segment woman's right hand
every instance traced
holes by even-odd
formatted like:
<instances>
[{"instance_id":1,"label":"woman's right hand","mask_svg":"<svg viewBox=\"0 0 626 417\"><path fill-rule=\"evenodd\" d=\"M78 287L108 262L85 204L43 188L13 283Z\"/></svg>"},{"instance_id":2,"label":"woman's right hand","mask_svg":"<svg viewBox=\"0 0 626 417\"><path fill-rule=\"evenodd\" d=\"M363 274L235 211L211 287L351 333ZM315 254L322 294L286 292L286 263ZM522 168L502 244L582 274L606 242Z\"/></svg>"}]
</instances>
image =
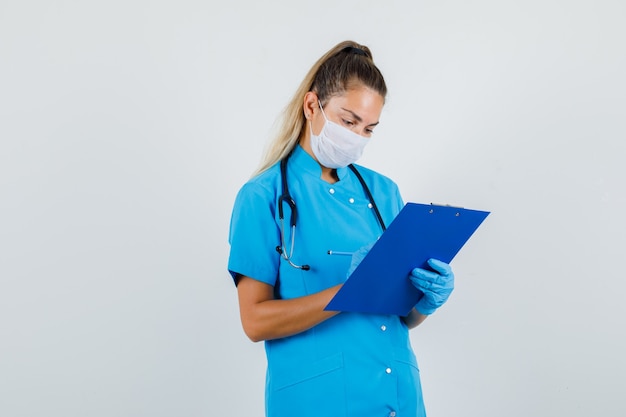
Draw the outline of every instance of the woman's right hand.
<instances>
[{"instance_id":1,"label":"woman's right hand","mask_svg":"<svg viewBox=\"0 0 626 417\"><path fill-rule=\"evenodd\" d=\"M369 252L374 245L375 241L371 243L363 246L352 254L351 263L346 275L346 279L350 276L362 261Z\"/></svg>"}]
</instances>

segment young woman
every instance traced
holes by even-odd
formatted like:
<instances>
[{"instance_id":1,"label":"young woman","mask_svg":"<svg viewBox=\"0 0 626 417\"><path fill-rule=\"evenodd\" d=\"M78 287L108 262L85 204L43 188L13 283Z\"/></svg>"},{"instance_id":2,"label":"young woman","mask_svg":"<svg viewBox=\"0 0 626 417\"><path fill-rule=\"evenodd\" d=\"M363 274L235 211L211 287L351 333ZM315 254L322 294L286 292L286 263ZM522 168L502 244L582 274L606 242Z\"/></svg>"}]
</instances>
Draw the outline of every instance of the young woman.
<instances>
[{"instance_id":1,"label":"young woman","mask_svg":"<svg viewBox=\"0 0 626 417\"><path fill-rule=\"evenodd\" d=\"M229 270L237 286L243 330L252 341L265 341L268 364L266 384L266 416L271 417L306 417L425 416L418 367L409 339L408 329L416 326L446 301L453 288L454 277L448 265L436 260L428 261L433 271L416 269L407 277L424 295L407 317L323 311L345 280L349 269L356 266L363 254L358 250L375 241L404 205L396 184L386 177L364 167L352 165L360 156L378 123L387 91L386 84L367 47L348 41L335 46L314 64L285 110L282 127L257 174L241 188L235 202L231 220ZM352 256L331 256L328 251L340 251L362 254Z\"/></svg>"}]
</instances>

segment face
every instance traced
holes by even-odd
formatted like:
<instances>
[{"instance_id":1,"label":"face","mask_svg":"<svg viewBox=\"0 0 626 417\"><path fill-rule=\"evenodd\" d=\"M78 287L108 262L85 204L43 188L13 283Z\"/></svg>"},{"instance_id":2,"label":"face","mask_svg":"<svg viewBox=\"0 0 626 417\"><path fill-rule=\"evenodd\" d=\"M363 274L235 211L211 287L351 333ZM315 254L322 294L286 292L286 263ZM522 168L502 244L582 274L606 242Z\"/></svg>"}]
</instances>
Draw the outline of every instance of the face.
<instances>
[{"instance_id":1,"label":"face","mask_svg":"<svg viewBox=\"0 0 626 417\"><path fill-rule=\"evenodd\" d=\"M360 86L349 90L342 94L330 98L326 103L322 103L324 113L329 120L365 137L371 137L374 129L378 124L384 103L384 99L379 93L364 86ZM317 94L313 92L308 92L304 100L304 113L312 127L314 134L319 134L325 124L325 119L319 107ZM310 138L309 129L307 128L301 144L307 150Z\"/></svg>"}]
</instances>

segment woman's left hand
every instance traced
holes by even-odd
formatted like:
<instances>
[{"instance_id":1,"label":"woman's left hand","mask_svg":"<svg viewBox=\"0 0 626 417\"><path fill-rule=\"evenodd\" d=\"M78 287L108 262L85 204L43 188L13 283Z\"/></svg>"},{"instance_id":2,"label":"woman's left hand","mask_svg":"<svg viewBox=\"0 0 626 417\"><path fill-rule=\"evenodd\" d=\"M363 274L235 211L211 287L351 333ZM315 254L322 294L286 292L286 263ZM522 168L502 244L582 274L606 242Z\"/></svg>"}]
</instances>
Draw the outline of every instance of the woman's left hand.
<instances>
[{"instance_id":1,"label":"woman's left hand","mask_svg":"<svg viewBox=\"0 0 626 417\"><path fill-rule=\"evenodd\" d=\"M454 275L449 264L432 258L428 260L428 265L434 270L431 271L420 268L413 269L409 277L414 286L424 294L415 306L415 309L422 314L429 315L433 313L447 301L454 288Z\"/></svg>"}]
</instances>

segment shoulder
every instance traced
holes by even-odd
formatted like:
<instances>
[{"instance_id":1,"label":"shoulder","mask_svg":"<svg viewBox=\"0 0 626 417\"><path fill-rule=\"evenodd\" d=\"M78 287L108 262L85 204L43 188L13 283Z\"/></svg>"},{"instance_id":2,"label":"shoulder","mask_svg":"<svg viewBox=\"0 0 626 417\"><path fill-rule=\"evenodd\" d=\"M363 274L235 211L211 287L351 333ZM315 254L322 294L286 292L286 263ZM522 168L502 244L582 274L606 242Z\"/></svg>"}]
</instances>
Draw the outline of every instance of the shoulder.
<instances>
[{"instance_id":1,"label":"shoulder","mask_svg":"<svg viewBox=\"0 0 626 417\"><path fill-rule=\"evenodd\" d=\"M238 193L237 199L247 199L255 196L272 200L280 193L279 189L281 186L280 168L278 163L249 179L240 189Z\"/></svg>"}]
</instances>

